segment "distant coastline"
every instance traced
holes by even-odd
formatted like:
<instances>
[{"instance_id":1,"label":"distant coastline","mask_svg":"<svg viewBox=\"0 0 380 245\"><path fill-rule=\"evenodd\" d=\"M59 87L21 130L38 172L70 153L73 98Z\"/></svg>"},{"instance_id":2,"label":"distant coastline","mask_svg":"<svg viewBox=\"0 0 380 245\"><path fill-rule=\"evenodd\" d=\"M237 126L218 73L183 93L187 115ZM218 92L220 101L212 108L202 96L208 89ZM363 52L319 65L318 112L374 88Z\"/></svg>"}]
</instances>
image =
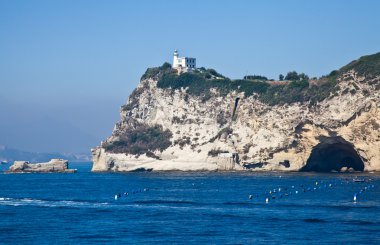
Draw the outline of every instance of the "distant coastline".
<instances>
[{"instance_id":1,"label":"distant coastline","mask_svg":"<svg viewBox=\"0 0 380 245\"><path fill-rule=\"evenodd\" d=\"M18 161L41 162L45 162L51 159L66 159L71 162L85 162L92 161L90 153L45 153L33 152L25 151L8 147L1 144L0 149L0 161L3 162L13 163L14 161Z\"/></svg>"}]
</instances>

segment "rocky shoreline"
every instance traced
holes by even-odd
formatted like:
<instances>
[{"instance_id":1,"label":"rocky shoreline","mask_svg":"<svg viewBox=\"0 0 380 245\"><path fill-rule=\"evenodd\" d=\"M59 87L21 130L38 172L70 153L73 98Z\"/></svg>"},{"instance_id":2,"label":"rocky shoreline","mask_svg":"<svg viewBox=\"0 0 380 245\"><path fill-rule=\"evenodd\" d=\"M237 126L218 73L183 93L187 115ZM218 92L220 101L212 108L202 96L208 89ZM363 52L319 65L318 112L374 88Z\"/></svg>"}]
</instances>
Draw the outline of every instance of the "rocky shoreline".
<instances>
[{"instance_id":1,"label":"rocky shoreline","mask_svg":"<svg viewBox=\"0 0 380 245\"><path fill-rule=\"evenodd\" d=\"M67 160L59 159L52 159L48 162L40 163L30 163L27 161L15 161L13 165L11 166L10 167L8 171L5 172L10 173L74 173L78 170L74 169L69 169L68 161Z\"/></svg>"}]
</instances>

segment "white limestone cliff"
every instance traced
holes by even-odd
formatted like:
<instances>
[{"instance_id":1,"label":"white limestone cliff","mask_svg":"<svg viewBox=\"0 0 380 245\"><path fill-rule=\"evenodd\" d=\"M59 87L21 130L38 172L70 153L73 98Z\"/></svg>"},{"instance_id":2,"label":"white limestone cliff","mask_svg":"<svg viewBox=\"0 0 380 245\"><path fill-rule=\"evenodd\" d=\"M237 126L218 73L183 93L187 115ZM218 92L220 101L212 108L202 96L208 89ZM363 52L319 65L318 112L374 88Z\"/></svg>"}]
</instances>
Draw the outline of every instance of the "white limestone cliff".
<instances>
[{"instance_id":1,"label":"white limestone cliff","mask_svg":"<svg viewBox=\"0 0 380 245\"><path fill-rule=\"evenodd\" d=\"M266 171L270 170L289 171L298 171L305 166L313 150L319 144L329 144L342 142L355 151L363 162L365 171L380 171L380 93L379 88L380 76L369 78L358 75L353 69L339 76L337 90L322 101L312 106L308 103L296 103L271 106L260 101L256 95L245 97L243 93L232 91L226 96L220 96L217 90L211 89L213 96L204 102L198 97L189 95L184 88L179 90L157 88L157 80L144 78L121 111L121 120L116 124L112 135L100 146L92 150L94 163L92 170L97 171L171 170L191 171L196 170L242 170L246 169ZM118 141L126 130L134 128L137 124L152 125L161 125L164 130L172 132L171 145L162 151L156 150L153 157L145 154L136 154L114 153L107 150L105 145ZM221 155L209 154L222 152L237 153L240 160L236 161ZM234 119L231 120L236 98L240 98Z\"/></svg>"}]
</instances>

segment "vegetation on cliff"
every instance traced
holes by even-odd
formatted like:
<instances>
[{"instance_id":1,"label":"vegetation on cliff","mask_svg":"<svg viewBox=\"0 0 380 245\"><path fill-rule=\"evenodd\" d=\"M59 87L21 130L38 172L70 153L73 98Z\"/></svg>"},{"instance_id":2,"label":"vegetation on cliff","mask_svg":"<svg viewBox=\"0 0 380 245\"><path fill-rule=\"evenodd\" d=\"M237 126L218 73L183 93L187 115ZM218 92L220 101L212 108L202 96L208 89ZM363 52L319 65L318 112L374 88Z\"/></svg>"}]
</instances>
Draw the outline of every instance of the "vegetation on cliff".
<instances>
[{"instance_id":1,"label":"vegetation on cliff","mask_svg":"<svg viewBox=\"0 0 380 245\"><path fill-rule=\"evenodd\" d=\"M324 79L324 81L320 84L311 85L306 75L302 73L298 74L295 72L288 73L289 77L296 79L285 83L277 83L269 82L265 79L261 80L241 79L233 80L224 77L220 77L207 79L208 76L207 69L206 72L188 73L183 73L179 75L175 73L163 72L156 85L160 88L169 88L174 89L187 88L187 93L191 95L202 97L202 100L208 100L211 96L210 88L214 88L217 89L221 96L225 96L231 91L244 92L245 96L251 96L256 93L261 101L270 105L279 105L287 103L302 102L309 101L313 103L320 101L327 97L333 89L336 84L336 80L332 76Z\"/></svg>"},{"instance_id":2,"label":"vegetation on cliff","mask_svg":"<svg viewBox=\"0 0 380 245\"><path fill-rule=\"evenodd\" d=\"M188 88L187 91L188 94L202 97L202 98L207 99L211 97L210 89L213 88L217 89L222 96L226 95L231 91L235 90L241 92L245 92L245 96L250 96L254 93L261 93L265 92L268 86L271 86L267 83L259 80L250 80L246 79L238 80L232 80L223 76L212 69L199 69L198 71L191 73L183 73L179 75L175 73L169 72L161 72L162 75L159 79L157 85L160 88L169 88L173 89Z\"/></svg>"},{"instance_id":3,"label":"vegetation on cliff","mask_svg":"<svg viewBox=\"0 0 380 245\"><path fill-rule=\"evenodd\" d=\"M172 134L170 130L163 130L161 125L148 126L148 125L141 124L134 128L127 128L125 132L119 136L119 140L110 142L105 142L102 146L107 152L118 153L123 153L137 155L145 154L146 153L152 155L152 151L153 152L157 150L162 151L169 147L171 143Z\"/></svg>"},{"instance_id":4,"label":"vegetation on cliff","mask_svg":"<svg viewBox=\"0 0 380 245\"><path fill-rule=\"evenodd\" d=\"M353 69L354 70L358 73L358 75L370 77L380 76L380 52L372 55L363 56L358 59L353 61L347 65L341 68L339 72L342 73Z\"/></svg>"},{"instance_id":5,"label":"vegetation on cliff","mask_svg":"<svg viewBox=\"0 0 380 245\"><path fill-rule=\"evenodd\" d=\"M141 78L141 80L147 79L150 78L155 79L159 79L163 75L167 73L175 73L175 71L172 67L170 63L165 62L162 66L158 67L148 68Z\"/></svg>"},{"instance_id":6,"label":"vegetation on cliff","mask_svg":"<svg viewBox=\"0 0 380 245\"><path fill-rule=\"evenodd\" d=\"M284 84L277 85L273 85L269 86L265 93L261 94L259 98L261 101L270 105L281 105L286 103L305 102L310 102L310 105L314 105L315 103L323 100L328 97L331 93L335 91L335 86L337 83L336 76L330 76L320 80L316 83L312 83L308 80L297 80Z\"/></svg>"},{"instance_id":7,"label":"vegetation on cliff","mask_svg":"<svg viewBox=\"0 0 380 245\"><path fill-rule=\"evenodd\" d=\"M319 101L323 100L335 92L337 83L337 78L345 72L353 69L360 75L364 75L370 77L380 75L380 53L372 55L364 56L359 59L354 61L338 70L331 72L328 76L324 76L319 79L310 80L306 74L294 71L288 72L286 76L281 75L281 81L284 77L286 81L276 82L269 80L263 76L256 75L250 76L246 76L242 79L232 80L220 74L213 69L200 68L191 73L185 73L179 74L167 63L155 68L149 68L142 77L143 80L150 77L158 80L157 87L165 89L175 89L186 88L189 95L199 96L204 102L212 97L210 89L215 88L221 96L225 96L231 91L244 92L245 96L251 96L258 93L258 99L270 105L280 105L288 103L303 102L308 102L312 105Z\"/></svg>"}]
</instances>

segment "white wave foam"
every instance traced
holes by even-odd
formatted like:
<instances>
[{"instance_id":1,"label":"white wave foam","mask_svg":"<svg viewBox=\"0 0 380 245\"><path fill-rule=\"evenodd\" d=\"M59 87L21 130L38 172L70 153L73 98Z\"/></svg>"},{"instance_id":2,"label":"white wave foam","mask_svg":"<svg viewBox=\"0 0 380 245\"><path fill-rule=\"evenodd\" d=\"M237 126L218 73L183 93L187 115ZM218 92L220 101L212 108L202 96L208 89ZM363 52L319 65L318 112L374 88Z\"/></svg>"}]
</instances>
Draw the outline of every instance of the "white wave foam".
<instances>
[{"instance_id":1,"label":"white wave foam","mask_svg":"<svg viewBox=\"0 0 380 245\"><path fill-rule=\"evenodd\" d=\"M60 201L48 200L35 199L27 198L12 198L0 197L0 205L9 206L32 206L53 207L63 207L92 208L105 207L109 206L110 203L104 202L98 202L100 203L94 202L77 201L65 200L58 200Z\"/></svg>"}]
</instances>

